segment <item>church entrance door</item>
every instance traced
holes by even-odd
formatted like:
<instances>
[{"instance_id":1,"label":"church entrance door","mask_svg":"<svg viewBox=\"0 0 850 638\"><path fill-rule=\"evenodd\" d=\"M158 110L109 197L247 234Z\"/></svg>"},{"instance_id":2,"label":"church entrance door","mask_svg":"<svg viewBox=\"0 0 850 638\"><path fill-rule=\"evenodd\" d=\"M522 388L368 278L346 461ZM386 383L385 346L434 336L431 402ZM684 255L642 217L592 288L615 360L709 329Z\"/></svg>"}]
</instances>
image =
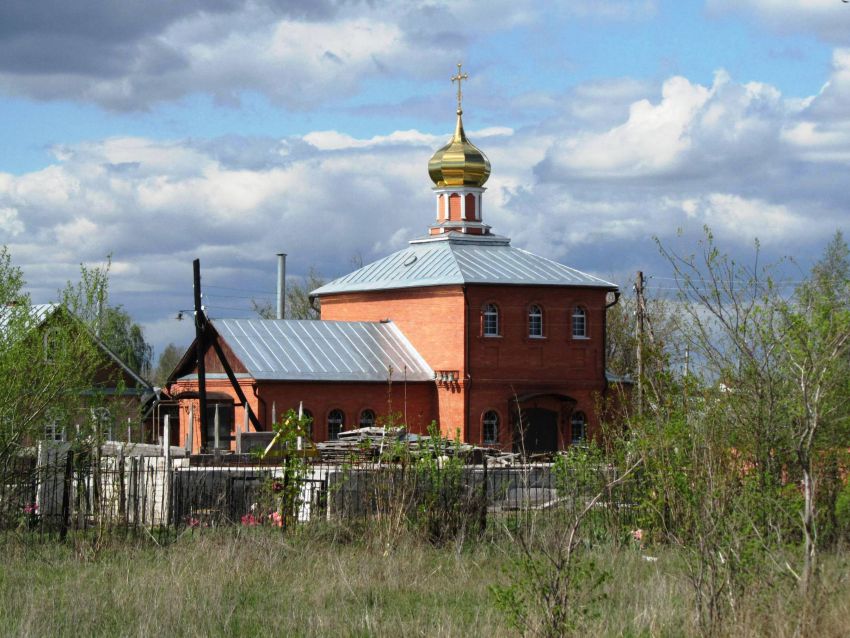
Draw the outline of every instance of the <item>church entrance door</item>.
<instances>
[{"instance_id":1,"label":"church entrance door","mask_svg":"<svg viewBox=\"0 0 850 638\"><path fill-rule=\"evenodd\" d=\"M554 411L538 407L522 409L521 430L517 432L517 441L515 441L515 451L522 451L523 447L527 454L546 452L555 452L558 448L558 414Z\"/></svg>"}]
</instances>

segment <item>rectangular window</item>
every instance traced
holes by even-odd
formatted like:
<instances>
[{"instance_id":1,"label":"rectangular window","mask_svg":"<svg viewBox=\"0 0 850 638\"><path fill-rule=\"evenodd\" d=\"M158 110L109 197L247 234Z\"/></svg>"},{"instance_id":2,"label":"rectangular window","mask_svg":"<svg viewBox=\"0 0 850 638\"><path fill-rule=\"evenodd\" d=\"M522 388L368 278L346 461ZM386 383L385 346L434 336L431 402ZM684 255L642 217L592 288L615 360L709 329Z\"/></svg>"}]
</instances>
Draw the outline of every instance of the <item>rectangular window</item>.
<instances>
[{"instance_id":1,"label":"rectangular window","mask_svg":"<svg viewBox=\"0 0 850 638\"><path fill-rule=\"evenodd\" d=\"M63 428L55 422L51 421L45 425L44 439L48 441L64 441Z\"/></svg>"}]
</instances>

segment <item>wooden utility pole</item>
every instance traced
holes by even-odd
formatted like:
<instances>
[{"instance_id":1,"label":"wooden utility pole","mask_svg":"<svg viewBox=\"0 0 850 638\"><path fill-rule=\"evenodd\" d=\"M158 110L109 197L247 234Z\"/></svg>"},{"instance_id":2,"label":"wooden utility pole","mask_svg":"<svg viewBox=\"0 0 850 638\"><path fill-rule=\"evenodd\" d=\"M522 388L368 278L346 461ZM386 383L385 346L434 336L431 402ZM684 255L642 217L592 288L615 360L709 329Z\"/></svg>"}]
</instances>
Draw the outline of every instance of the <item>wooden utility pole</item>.
<instances>
[{"instance_id":1,"label":"wooden utility pole","mask_svg":"<svg viewBox=\"0 0 850 638\"><path fill-rule=\"evenodd\" d=\"M196 361L198 376L198 385L200 409L199 419L200 423L200 448L205 449L207 445L207 402L205 378L206 326L206 318L201 301L200 264L199 259L194 259L193 264L194 312L195 319L196 339Z\"/></svg>"},{"instance_id":2,"label":"wooden utility pole","mask_svg":"<svg viewBox=\"0 0 850 638\"><path fill-rule=\"evenodd\" d=\"M634 288L636 295L636 340L637 386L637 407L638 415L642 417L643 409L643 347L645 328L645 278L642 271L638 271Z\"/></svg>"},{"instance_id":3,"label":"wooden utility pole","mask_svg":"<svg viewBox=\"0 0 850 638\"><path fill-rule=\"evenodd\" d=\"M200 409L199 419L200 423L200 449L206 449L209 443L207 425L209 420L207 410L207 398L205 378L205 357L207 346L211 345L219 360L241 404L248 413L250 421L254 426L256 431L262 431L263 427L249 405L246 397L218 341L217 334L208 322L201 301L200 266L199 259L194 259L193 264L196 343L196 359L198 374L198 385Z\"/></svg>"}]
</instances>

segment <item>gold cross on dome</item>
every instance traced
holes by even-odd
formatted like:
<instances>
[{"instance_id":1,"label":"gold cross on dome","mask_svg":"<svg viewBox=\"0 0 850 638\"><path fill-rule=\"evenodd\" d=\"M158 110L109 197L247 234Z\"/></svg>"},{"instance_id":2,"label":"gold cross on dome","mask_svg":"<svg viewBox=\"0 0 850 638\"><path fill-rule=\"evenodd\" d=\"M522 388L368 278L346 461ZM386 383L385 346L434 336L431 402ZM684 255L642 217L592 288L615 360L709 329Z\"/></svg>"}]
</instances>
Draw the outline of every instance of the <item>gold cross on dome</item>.
<instances>
[{"instance_id":1,"label":"gold cross on dome","mask_svg":"<svg viewBox=\"0 0 850 638\"><path fill-rule=\"evenodd\" d=\"M458 112L462 112L462 91L461 84L463 80L468 80L468 73L461 73L462 62L457 63L457 75L450 78L453 84L456 80L458 84L457 90Z\"/></svg>"}]
</instances>

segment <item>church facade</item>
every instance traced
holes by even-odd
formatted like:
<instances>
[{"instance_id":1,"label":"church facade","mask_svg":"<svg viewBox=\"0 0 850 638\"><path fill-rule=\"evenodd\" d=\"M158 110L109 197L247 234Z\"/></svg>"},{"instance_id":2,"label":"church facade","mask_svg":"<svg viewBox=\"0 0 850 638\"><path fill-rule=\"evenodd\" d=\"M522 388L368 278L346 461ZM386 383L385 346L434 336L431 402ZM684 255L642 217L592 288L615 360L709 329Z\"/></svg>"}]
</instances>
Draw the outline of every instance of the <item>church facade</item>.
<instances>
[{"instance_id":1,"label":"church facade","mask_svg":"<svg viewBox=\"0 0 850 638\"><path fill-rule=\"evenodd\" d=\"M509 238L496 235L485 222L482 203L491 165L483 153L468 140L463 127L459 68L456 128L450 141L433 155L427 167L435 195L435 215L427 235L411 240L407 247L331 282L312 292L322 308L320 321L266 320L212 320L214 333L258 422L249 429L270 429L274 415L301 405L313 419L312 437L317 441L334 438L339 431L384 422L405 423L413 432L424 432L433 420L444 434L474 444L535 452L559 450L592 434L598 426L598 406L610 388L605 368L606 310L618 297L617 285L512 246ZM234 431L245 420L242 402L212 352L207 353L206 380L212 410L219 410L220 447L231 447ZM180 404L180 437L186 438L189 405L197 406L198 376L189 352L172 376L171 391ZM195 447L209 446L210 433L195 432Z\"/></svg>"}]
</instances>

